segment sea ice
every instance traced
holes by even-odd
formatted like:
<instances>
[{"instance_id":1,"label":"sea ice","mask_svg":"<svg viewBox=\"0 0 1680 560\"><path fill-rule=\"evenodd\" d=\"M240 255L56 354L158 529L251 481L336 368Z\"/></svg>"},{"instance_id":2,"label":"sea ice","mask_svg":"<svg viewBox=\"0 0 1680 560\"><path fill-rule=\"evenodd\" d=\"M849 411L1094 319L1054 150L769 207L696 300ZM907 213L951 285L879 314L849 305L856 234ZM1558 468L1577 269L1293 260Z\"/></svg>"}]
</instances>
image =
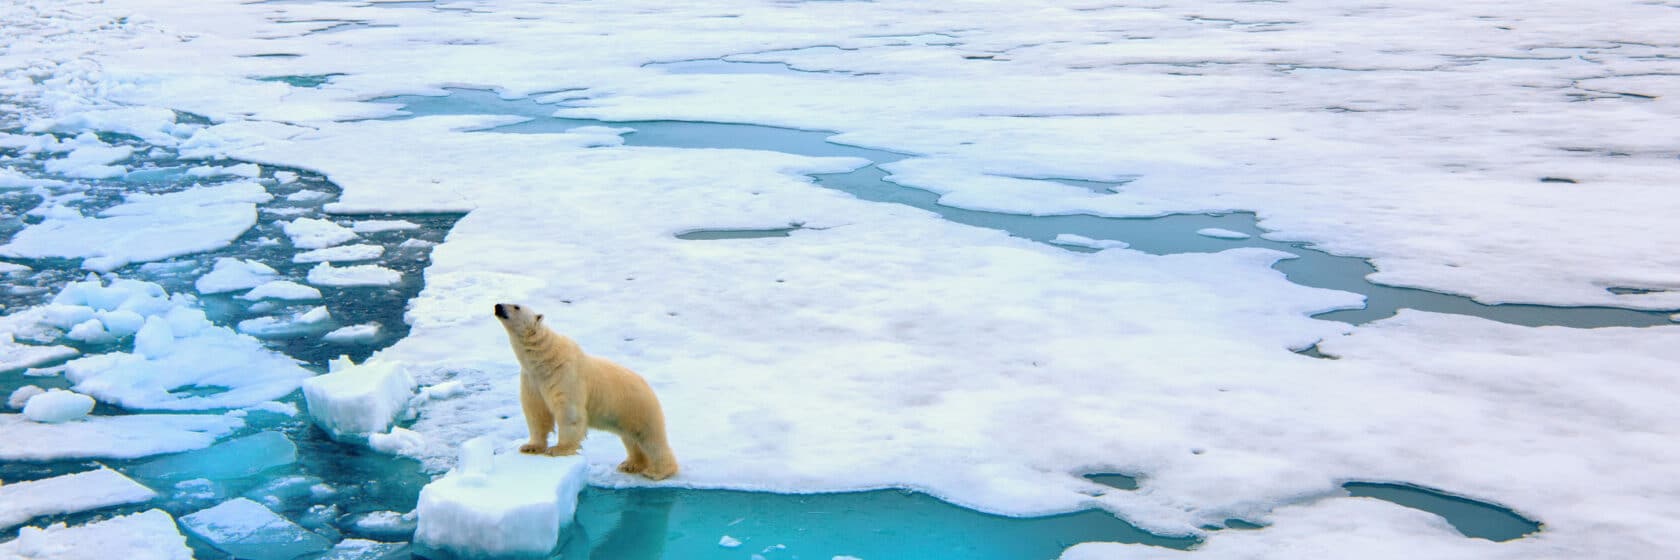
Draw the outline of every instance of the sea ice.
<instances>
[{"instance_id":1,"label":"sea ice","mask_svg":"<svg viewBox=\"0 0 1680 560\"><path fill-rule=\"evenodd\" d=\"M47 160L42 167L47 171L68 177L90 179L112 178L122 175L126 170L123 166L108 165L128 158L134 151L133 147L109 145L99 140L95 134L88 132L76 137L68 154L62 158Z\"/></svg>"},{"instance_id":2,"label":"sea ice","mask_svg":"<svg viewBox=\"0 0 1680 560\"><path fill-rule=\"evenodd\" d=\"M303 380L303 391L309 413L317 425L337 439L353 436L364 437L385 432L391 427L393 421L404 412L415 391L416 383L403 364L387 360L371 360L358 365L350 363L347 357L330 362L330 373Z\"/></svg>"},{"instance_id":3,"label":"sea ice","mask_svg":"<svg viewBox=\"0 0 1680 560\"><path fill-rule=\"evenodd\" d=\"M405 220L359 220L353 222L351 228L354 232L361 233L373 233L398 230L404 230L419 229L421 225Z\"/></svg>"},{"instance_id":4,"label":"sea ice","mask_svg":"<svg viewBox=\"0 0 1680 560\"><path fill-rule=\"evenodd\" d=\"M271 338L291 336L303 333L314 332L325 329L332 319L326 307L318 306L285 317L266 316L240 321L237 326L240 332L261 338Z\"/></svg>"},{"instance_id":5,"label":"sea ice","mask_svg":"<svg viewBox=\"0 0 1680 560\"><path fill-rule=\"evenodd\" d=\"M417 509L418 523L414 541L417 546L476 556L544 554L556 547L562 529L572 522L578 495L587 480L586 460L580 455L549 457L508 452L494 456L489 476L477 478L470 483L460 473L450 473L425 486L420 493Z\"/></svg>"},{"instance_id":6,"label":"sea ice","mask_svg":"<svg viewBox=\"0 0 1680 560\"><path fill-rule=\"evenodd\" d=\"M38 461L95 458L128 459L209 447L220 437L244 426L244 422L238 418L221 415L144 414L116 416L92 416L78 422L59 424L43 424L27 420L20 414L0 414L0 429L5 435L0 441L0 461Z\"/></svg>"},{"instance_id":7,"label":"sea ice","mask_svg":"<svg viewBox=\"0 0 1680 560\"><path fill-rule=\"evenodd\" d=\"M32 421L42 423L62 423L85 418L95 405L94 398L78 393L56 389L52 389L28 399L22 411L22 415Z\"/></svg>"},{"instance_id":8,"label":"sea ice","mask_svg":"<svg viewBox=\"0 0 1680 560\"><path fill-rule=\"evenodd\" d=\"M343 267L335 267L328 263L324 262L310 269L307 276L308 283L320 286L335 286L339 287L360 286L386 286L400 283L402 276L401 272L376 265L355 265Z\"/></svg>"},{"instance_id":9,"label":"sea ice","mask_svg":"<svg viewBox=\"0 0 1680 560\"><path fill-rule=\"evenodd\" d=\"M340 244L357 238L357 234L352 231L329 220L314 218L299 218L282 225L283 230L290 238L294 247L301 249L318 249Z\"/></svg>"},{"instance_id":10,"label":"sea ice","mask_svg":"<svg viewBox=\"0 0 1680 560\"><path fill-rule=\"evenodd\" d=\"M326 199L332 196L330 193L312 190L301 190L284 196L286 200L292 202L308 202Z\"/></svg>"},{"instance_id":11,"label":"sea ice","mask_svg":"<svg viewBox=\"0 0 1680 560\"><path fill-rule=\"evenodd\" d=\"M132 194L125 197L125 203L100 212L98 218L78 215L55 216L21 230L6 245L0 245L0 256L31 258L83 258L82 268L105 273L133 262L148 262L225 247L257 223L255 203L269 200L260 185L241 183L213 187L202 187L162 195Z\"/></svg>"},{"instance_id":12,"label":"sea ice","mask_svg":"<svg viewBox=\"0 0 1680 560\"><path fill-rule=\"evenodd\" d=\"M337 543L332 549L314 560L406 560L411 557L407 543L388 543L362 539L345 539Z\"/></svg>"},{"instance_id":13,"label":"sea ice","mask_svg":"<svg viewBox=\"0 0 1680 560\"><path fill-rule=\"evenodd\" d=\"M136 477L149 480L178 481L199 478L218 480L242 478L258 474L273 468L296 463L297 447L284 435L275 431L264 431L258 433L229 440L207 448L161 458L133 467L129 472Z\"/></svg>"},{"instance_id":14,"label":"sea ice","mask_svg":"<svg viewBox=\"0 0 1680 560\"><path fill-rule=\"evenodd\" d=\"M719 539L718 546L725 548L739 548L743 543L739 540L728 535L724 535Z\"/></svg>"},{"instance_id":15,"label":"sea ice","mask_svg":"<svg viewBox=\"0 0 1680 560\"><path fill-rule=\"evenodd\" d=\"M425 438L419 433L399 427L393 427L389 433L377 433L368 435L368 446L375 451L395 455L417 456L425 449Z\"/></svg>"},{"instance_id":16,"label":"sea ice","mask_svg":"<svg viewBox=\"0 0 1680 560\"><path fill-rule=\"evenodd\" d=\"M235 498L214 507L183 516L179 521L186 529L222 551L237 557L255 560L287 560L330 549L332 542L278 515L260 504L245 498Z\"/></svg>"},{"instance_id":17,"label":"sea ice","mask_svg":"<svg viewBox=\"0 0 1680 560\"><path fill-rule=\"evenodd\" d=\"M54 345L46 346L22 344L15 341L13 333L9 332L0 332L0 372L5 372L37 366L41 364L64 359L76 356L80 352L71 347Z\"/></svg>"},{"instance_id":18,"label":"sea ice","mask_svg":"<svg viewBox=\"0 0 1680 560\"><path fill-rule=\"evenodd\" d=\"M12 392L7 401L7 405L11 408L21 410L30 398L46 392L46 390L34 385L25 385Z\"/></svg>"},{"instance_id":19,"label":"sea ice","mask_svg":"<svg viewBox=\"0 0 1680 560\"><path fill-rule=\"evenodd\" d=\"M1204 236L1223 239L1246 239L1252 236L1248 234L1244 233L1222 228L1204 228L1197 230L1196 233Z\"/></svg>"},{"instance_id":20,"label":"sea ice","mask_svg":"<svg viewBox=\"0 0 1680 560\"><path fill-rule=\"evenodd\" d=\"M157 493L113 470L101 466L95 470L26 482L14 482L0 486L0 530L8 529L38 516L74 513L118 505L144 502L156 497Z\"/></svg>"},{"instance_id":21,"label":"sea ice","mask_svg":"<svg viewBox=\"0 0 1680 560\"><path fill-rule=\"evenodd\" d=\"M344 344L367 343L377 338L381 327L375 322L338 328L322 336L323 341Z\"/></svg>"},{"instance_id":22,"label":"sea ice","mask_svg":"<svg viewBox=\"0 0 1680 560\"><path fill-rule=\"evenodd\" d=\"M17 539L0 544L0 557L13 558L21 560L101 560L110 558L113 551L121 551L121 557L127 560L193 560L192 550L187 546L185 537L177 530L175 521L167 512L155 509L75 527L67 527L62 522L43 529L25 527L20 529Z\"/></svg>"},{"instance_id":23,"label":"sea ice","mask_svg":"<svg viewBox=\"0 0 1680 560\"><path fill-rule=\"evenodd\" d=\"M329 262L362 261L376 259L383 255L385 249L380 245L357 244L331 247L304 252L294 255L293 262L300 263Z\"/></svg>"},{"instance_id":24,"label":"sea ice","mask_svg":"<svg viewBox=\"0 0 1680 560\"><path fill-rule=\"evenodd\" d=\"M252 301L265 299L288 300L316 300L321 299L322 295L318 289L302 284L285 280L275 280L257 286L238 298Z\"/></svg>"},{"instance_id":25,"label":"sea ice","mask_svg":"<svg viewBox=\"0 0 1680 560\"><path fill-rule=\"evenodd\" d=\"M1058 234L1051 242L1057 244L1064 245L1085 247L1097 249L1120 248L1125 248L1129 246L1127 243L1114 240L1100 240L1074 234Z\"/></svg>"},{"instance_id":26,"label":"sea ice","mask_svg":"<svg viewBox=\"0 0 1680 560\"><path fill-rule=\"evenodd\" d=\"M231 258L219 258L211 271L198 279L194 286L200 294L214 294L249 289L272 281L278 273L275 269L257 261Z\"/></svg>"}]
</instances>

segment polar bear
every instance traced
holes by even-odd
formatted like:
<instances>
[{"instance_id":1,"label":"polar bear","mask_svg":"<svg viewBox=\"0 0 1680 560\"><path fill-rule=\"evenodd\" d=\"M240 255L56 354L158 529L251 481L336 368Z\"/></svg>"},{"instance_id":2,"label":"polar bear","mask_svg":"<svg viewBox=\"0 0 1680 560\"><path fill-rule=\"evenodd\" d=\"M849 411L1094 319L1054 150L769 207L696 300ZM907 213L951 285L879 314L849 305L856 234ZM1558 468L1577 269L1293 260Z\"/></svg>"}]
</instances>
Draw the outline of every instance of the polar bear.
<instances>
[{"instance_id":1,"label":"polar bear","mask_svg":"<svg viewBox=\"0 0 1680 560\"><path fill-rule=\"evenodd\" d=\"M521 404L529 430L530 442L520 447L520 452L556 456L576 453L589 427L619 434L629 457L617 469L659 481L676 474L678 467L667 441L662 410L652 389L639 375L606 359L586 355L574 341L555 332L542 323L543 316L522 305L499 303L494 306L494 314L508 333L511 346L521 366L520 387ZM558 445L547 446L548 435L558 427Z\"/></svg>"}]
</instances>

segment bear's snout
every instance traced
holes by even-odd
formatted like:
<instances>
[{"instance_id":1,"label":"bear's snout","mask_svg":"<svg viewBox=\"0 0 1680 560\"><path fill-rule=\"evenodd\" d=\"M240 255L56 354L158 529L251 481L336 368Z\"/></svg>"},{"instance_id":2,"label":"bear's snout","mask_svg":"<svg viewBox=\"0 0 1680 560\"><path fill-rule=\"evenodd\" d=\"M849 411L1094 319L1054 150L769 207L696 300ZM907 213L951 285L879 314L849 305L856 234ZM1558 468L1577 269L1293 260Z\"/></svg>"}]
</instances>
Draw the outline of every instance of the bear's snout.
<instances>
[{"instance_id":1,"label":"bear's snout","mask_svg":"<svg viewBox=\"0 0 1680 560\"><path fill-rule=\"evenodd\" d=\"M499 318L503 319L507 319L508 317L504 304L499 303L494 305L494 315Z\"/></svg>"}]
</instances>

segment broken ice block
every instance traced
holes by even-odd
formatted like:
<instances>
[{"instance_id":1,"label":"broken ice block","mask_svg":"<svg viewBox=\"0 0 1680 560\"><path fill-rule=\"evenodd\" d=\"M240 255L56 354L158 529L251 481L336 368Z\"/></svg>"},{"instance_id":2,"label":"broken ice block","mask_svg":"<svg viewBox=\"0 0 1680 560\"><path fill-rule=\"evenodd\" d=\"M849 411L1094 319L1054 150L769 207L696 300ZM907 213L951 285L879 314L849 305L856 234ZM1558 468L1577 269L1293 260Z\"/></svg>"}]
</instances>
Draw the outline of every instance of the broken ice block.
<instances>
[{"instance_id":1,"label":"broken ice block","mask_svg":"<svg viewBox=\"0 0 1680 560\"><path fill-rule=\"evenodd\" d=\"M452 472L425 486L420 492L417 509L418 525L414 541L419 548L470 556L542 555L556 548L563 530L572 522L579 494L587 479L585 459L579 455L554 457L505 453L492 457L489 476L474 479L464 472Z\"/></svg>"},{"instance_id":2,"label":"broken ice block","mask_svg":"<svg viewBox=\"0 0 1680 560\"><path fill-rule=\"evenodd\" d=\"M348 436L364 436L388 431L396 417L403 412L414 393L416 384L405 368L395 362L383 361L353 365L347 359L333 361L331 373L304 380L303 389L309 413L316 423L336 439Z\"/></svg>"},{"instance_id":3,"label":"broken ice block","mask_svg":"<svg viewBox=\"0 0 1680 560\"><path fill-rule=\"evenodd\" d=\"M238 558L254 560L289 560L303 555L324 551L331 547L330 541L276 514L262 505L245 498L236 498L216 506L181 517L180 522L186 529L213 546Z\"/></svg>"}]
</instances>

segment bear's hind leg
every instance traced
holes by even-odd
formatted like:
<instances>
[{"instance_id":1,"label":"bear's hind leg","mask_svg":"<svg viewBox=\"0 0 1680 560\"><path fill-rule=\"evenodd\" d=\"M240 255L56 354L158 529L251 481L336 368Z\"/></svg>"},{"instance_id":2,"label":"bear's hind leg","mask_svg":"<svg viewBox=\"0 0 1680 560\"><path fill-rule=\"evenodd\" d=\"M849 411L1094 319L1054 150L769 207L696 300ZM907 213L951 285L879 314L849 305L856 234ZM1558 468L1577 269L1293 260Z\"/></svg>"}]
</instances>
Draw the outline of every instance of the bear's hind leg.
<instances>
[{"instance_id":1,"label":"bear's hind leg","mask_svg":"<svg viewBox=\"0 0 1680 560\"><path fill-rule=\"evenodd\" d=\"M647 458L635 441L635 440L628 436L620 436L627 453L627 459L617 467L617 471L629 474L635 474L643 471L648 467L648 462Z\"/></svg>"},{"instance_id":2,"label":"bear's hind leg","mask_svg":"<svg viewBox=\"0 0 1680 560\"><path fill-rule=\"evenodd\" d=\"M548 436L555 426L554 419L548 408L534 388L530 387L529 382L521 382L520 397L523 413L528 425L529 440L527 444L520 446L519 452L530 454L539 454L546 452Z\"/></svg>"},{"instance_id":3,"label":"bear's hind leg","mask_svg":"<svg viewBox=\"0 0 1680 560\"><path fill-rule=\"evenodd\" d=\"M663 437L640 440L635 443L641 450L643 456L647 463L645 468L641 470L640 474L654 481L666 479L676 474L679 469L673 453Z\"/></svg>"}]
</instances>

